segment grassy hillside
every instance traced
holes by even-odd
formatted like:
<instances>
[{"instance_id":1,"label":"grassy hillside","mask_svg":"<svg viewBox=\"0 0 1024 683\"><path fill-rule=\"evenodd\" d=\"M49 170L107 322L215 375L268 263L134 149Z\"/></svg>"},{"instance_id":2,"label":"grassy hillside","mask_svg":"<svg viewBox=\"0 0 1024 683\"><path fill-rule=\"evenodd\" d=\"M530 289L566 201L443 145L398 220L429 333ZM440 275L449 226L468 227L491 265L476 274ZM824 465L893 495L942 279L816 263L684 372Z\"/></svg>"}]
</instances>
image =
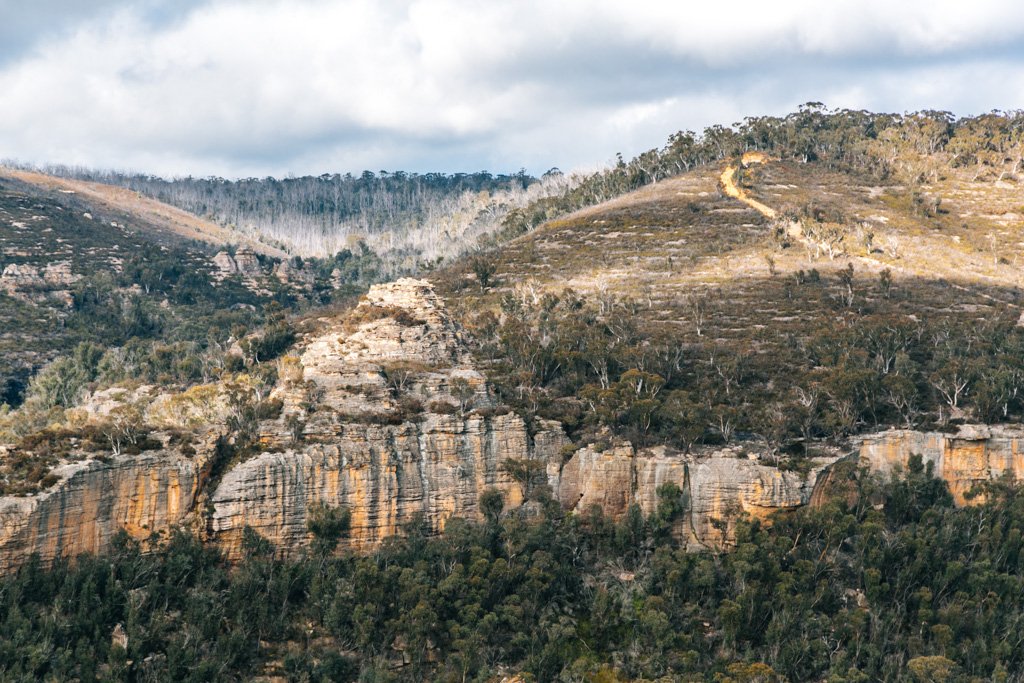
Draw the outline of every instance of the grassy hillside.
<instances>
[{"instance_id":1,"label":"grassy hillside","mask_svg":"<svg viewBox=\"0 0 1024 683\"><path fill-rule=\"evenodd\" d=\"M0 403L19 405L31 375L56 357L68 354L82 343L94 344L101 351L135 340L143 345L188 343L202 349L212 343L223 344L234 331L251 328L263 319L262 306L275 298L286 306L295 300L287 291L255 291L238 277L218 279L211 259L215 246L191 240L149 221L147 213L133 214L131 206L114 206L62 188L54 189L6 175L0 178L0 317L4 322L0 340Z\"/></svg>"},{"instance_id":2,"label":"grassy hillside","mask_svg":"<svg viewBox=\"0 0 1024 683\"><path fill-rule=\"evenodd\" d=\"M542 225L535 231L435 277L454 305L465 313L504 393L527 411L564 420L584 440L605 424L641 442L670 442L682 448L744 436L767 442L772 449L802 448L810 439L834 438L887 425L944 425L964 419L1001 420L1019 417L1024 337L1016 324L1021 314L1020 229L1024 224L1007 181L969 181L953 170L932 184L912 186L857 170L837 171L823 164L776 160L742 167L736 158L737 177L746 194L768 207L773 219L720 191L724 162L705 166Z\"/></svg>"}]
</instances>

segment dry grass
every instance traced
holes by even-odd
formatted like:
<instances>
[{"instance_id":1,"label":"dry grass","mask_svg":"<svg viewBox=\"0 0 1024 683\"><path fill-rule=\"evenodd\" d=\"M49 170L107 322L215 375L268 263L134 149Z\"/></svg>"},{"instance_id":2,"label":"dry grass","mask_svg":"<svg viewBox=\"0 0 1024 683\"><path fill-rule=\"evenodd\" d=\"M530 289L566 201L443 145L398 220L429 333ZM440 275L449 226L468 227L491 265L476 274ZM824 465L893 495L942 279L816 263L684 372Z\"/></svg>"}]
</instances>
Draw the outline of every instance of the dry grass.
<instances>
[{"instance_id":1,"label":"dry grass","mask_svg":"<svg viewBox=\"0 0 1024 683\"><path fill-rule=\"evenodd\" d=\"M119 215L121 222L157 233L152 237L158 237L162 233L177 239L194 240L219 245L230 243L242 243L256 251L273 257L289 258L284 251L245 237L239 233L217 225L177 208L149 198L131 190L104 184L63 178L0 166L0 178L10 178L52 192L77 195L81 200L102 212Z\"/></svg>"},{"instance_id":2,"label":"dry grass","mask_svg":"<svg viewBox=\"0 0 1024 683\"><path fill-rule=\"evenodd\" d=\"M745 352L784 355L799 340L828 327L853 325L859 317L876 315L932 321L946 317L981 322L1019 317L1021 274L1016 264L1024 244L997 243L1004 262L994 259L987 235L999 221L1013 222L1003 232L1019 234L1019 219L1009 212L1014 199L991 183L923 189L941 194L944 210L929 216L916 209L910 189L826 171L812 165L774 162L737 174L746 193L786 217L817 215L841 228L845 235L835 259L830 259L751 208L719 191L721 167L705 167L552 222L494 252L495 285L482 295L470 282L468 266L460 265L438 273L433 278L453 306L467 312L496 307L503 296L514 295L529 304L545 292L570 288L596 301L633 299L637 318L651 337L666 337L705 348L718 344ZM708 321L698 336L690 305L694 294L705 295L709 304ZM852 264L855 273L852 304L845 303L838 273ZM879 274L888 268L895 282L890 297L883 290ZM819 272L820 282L798 284L797 272ZM1008 207L997 219L980 214L990 199L995 211Z\"/></svg>"}]
</instances>

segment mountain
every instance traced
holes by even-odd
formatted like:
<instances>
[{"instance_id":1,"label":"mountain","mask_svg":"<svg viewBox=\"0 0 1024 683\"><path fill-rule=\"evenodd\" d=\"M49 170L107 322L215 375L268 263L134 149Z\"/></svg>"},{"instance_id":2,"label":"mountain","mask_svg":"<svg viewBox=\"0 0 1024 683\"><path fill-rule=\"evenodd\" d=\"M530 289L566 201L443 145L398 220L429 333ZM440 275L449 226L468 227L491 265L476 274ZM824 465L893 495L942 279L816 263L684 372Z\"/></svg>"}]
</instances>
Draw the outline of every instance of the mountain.
<instances>
[{"instance_id":1,"label":"mountain","mask_svg":"<svg viewBox=\"0 0 1024 683\"><path fill-rule=\"evenodd\" d=\"M46 365L15 391L21 406L0 416L0 568L11 578L0 598L19 643L2 662L20 675L92 677L86 647L97 649L111 677L288 676L299 679L495 680L522 670L542 680L841 680L1020 676L1021 562L1024 388L1019 182L1024 136L1019 114L956 119L938 111L898 116L827 110L811 104L792 115L673 135L666 145L505 210L474 253L411 277L381 283L381 256L367 248L300 260L184 242L141 218L112 218L82 197L3 180L8 277L23 283L0 302L25 320L9 327L11 349ZM58 599L78 606L72 616L52 617ZM30 639L43 632L42 657L28 658Z\"/></svg>"},{"instance_id":2,"label":"mountain","mask_svg":"<svg viewBox=\"0 0 1024 683\"><path fill-rule=\"evenodd\" d=\"M368 550L419 515L436 531L453 515L478 515L477 499L488 486L499 486L508 501L528 499L534 485L545 485L563 508L581 513L594 503L620 519L634 502L650 514L666 481L684 491L690 514L678 531L693 548L730 546L739 520L805 505L814 497L815 478L868 434L890 427L939 431L969 422L1011 419L1022 413L1018 250L1011 237L1021 223L1008 182L951 177L913 186L856 169L844 171L756 152L705 165L572 213L432 275L433 285L409 279L375 289L353 312L292 327L279 314L258 318L236 304L260 328L181 352L201 356L194 371L154 373L144 385L124 379L124 351L78 350L69 365L80 378L75 396L61 398L61 381L45 373L27 392L36 401L8 418L21 443L8 448L8 491L42 491L22 514L4 545L9 567L32 551L50 557L101 549L125 523L142 540L157 530L187 522L237 558L242 528L252 528L290 555L311 540L305 525L316 504L351 509L355 518L348 546ZM235 257L223 252L203 265L210 297L228 285L260 306L272 295L256 255L242 250ZM940 439L925 455L960 493L1007 465L1003 456L983 457L971 467L941 462L948 445ZM107 519L81 513L94 473L128 479L107 491ZM139 477L153 477L154 506L137 508L116 491L137 491ZM470 489L425 464L442 462L478 482ZM907 461L911 453L897 443L878 466ZM106 461L82 467L110 447L130 468ZM522 460L518 489L506 470ZM52 505L63 511L59 528L50 527ZM114 243L128 231L104 225Z\"/></svg>"}]
</instances>

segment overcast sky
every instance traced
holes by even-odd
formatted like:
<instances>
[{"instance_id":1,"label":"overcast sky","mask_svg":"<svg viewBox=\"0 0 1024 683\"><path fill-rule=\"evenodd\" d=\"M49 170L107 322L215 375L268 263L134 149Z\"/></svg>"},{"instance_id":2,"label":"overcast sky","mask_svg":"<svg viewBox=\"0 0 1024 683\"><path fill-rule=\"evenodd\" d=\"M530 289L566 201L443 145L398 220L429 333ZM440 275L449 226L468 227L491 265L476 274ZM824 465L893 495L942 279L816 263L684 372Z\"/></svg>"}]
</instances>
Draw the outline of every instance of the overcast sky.
<instances>
[{"instance_id":1,"label":"overcast sky","mask_svg":"<svg viewBox=\"0 0 1024 683\"><path fill-rule=\"evenodd\" d=\"M825 0L704 2L621 0L416 0L405 2L346 0L0 0L0 158L181 175L258 176L370 170L533 172L594 166L662 144L670 133L760 114L783 114L810 100L830 106L899 112L943 108L959 115L1024 108L1024 3L1019 0Z\"/></svg>"}]
</instances>

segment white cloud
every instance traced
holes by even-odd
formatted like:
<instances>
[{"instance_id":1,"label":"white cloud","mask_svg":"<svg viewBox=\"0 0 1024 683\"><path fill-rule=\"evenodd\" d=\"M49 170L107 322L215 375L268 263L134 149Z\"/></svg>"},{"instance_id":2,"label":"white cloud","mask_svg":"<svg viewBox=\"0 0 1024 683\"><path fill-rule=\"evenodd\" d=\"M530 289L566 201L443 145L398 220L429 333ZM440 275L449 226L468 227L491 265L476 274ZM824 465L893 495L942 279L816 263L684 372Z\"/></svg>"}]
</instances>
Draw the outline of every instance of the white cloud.
<instances>
[{"instance_id":1,"label":"white cloud","mask_svg":"<svg viewBox=\"0 0 1024 683\"><path fill-rule=\"evenodd\" d=\"M81 21L73 31L48 36L0 68L0 156L171 173L254 175L371 169L508 170L586 164L660 144L674 130L737 120L747 114L782 113L809 99L832 105L893 110L947 108L963 113L1024 106L1024 6L1011 2L809 2L772 3L741 1L723 5L659 2L417 0L398 2L303 0L210 1L171 21L154 22L149 13L156 0L123 1L113 14Z\"/></svg>"}]
</instances>

